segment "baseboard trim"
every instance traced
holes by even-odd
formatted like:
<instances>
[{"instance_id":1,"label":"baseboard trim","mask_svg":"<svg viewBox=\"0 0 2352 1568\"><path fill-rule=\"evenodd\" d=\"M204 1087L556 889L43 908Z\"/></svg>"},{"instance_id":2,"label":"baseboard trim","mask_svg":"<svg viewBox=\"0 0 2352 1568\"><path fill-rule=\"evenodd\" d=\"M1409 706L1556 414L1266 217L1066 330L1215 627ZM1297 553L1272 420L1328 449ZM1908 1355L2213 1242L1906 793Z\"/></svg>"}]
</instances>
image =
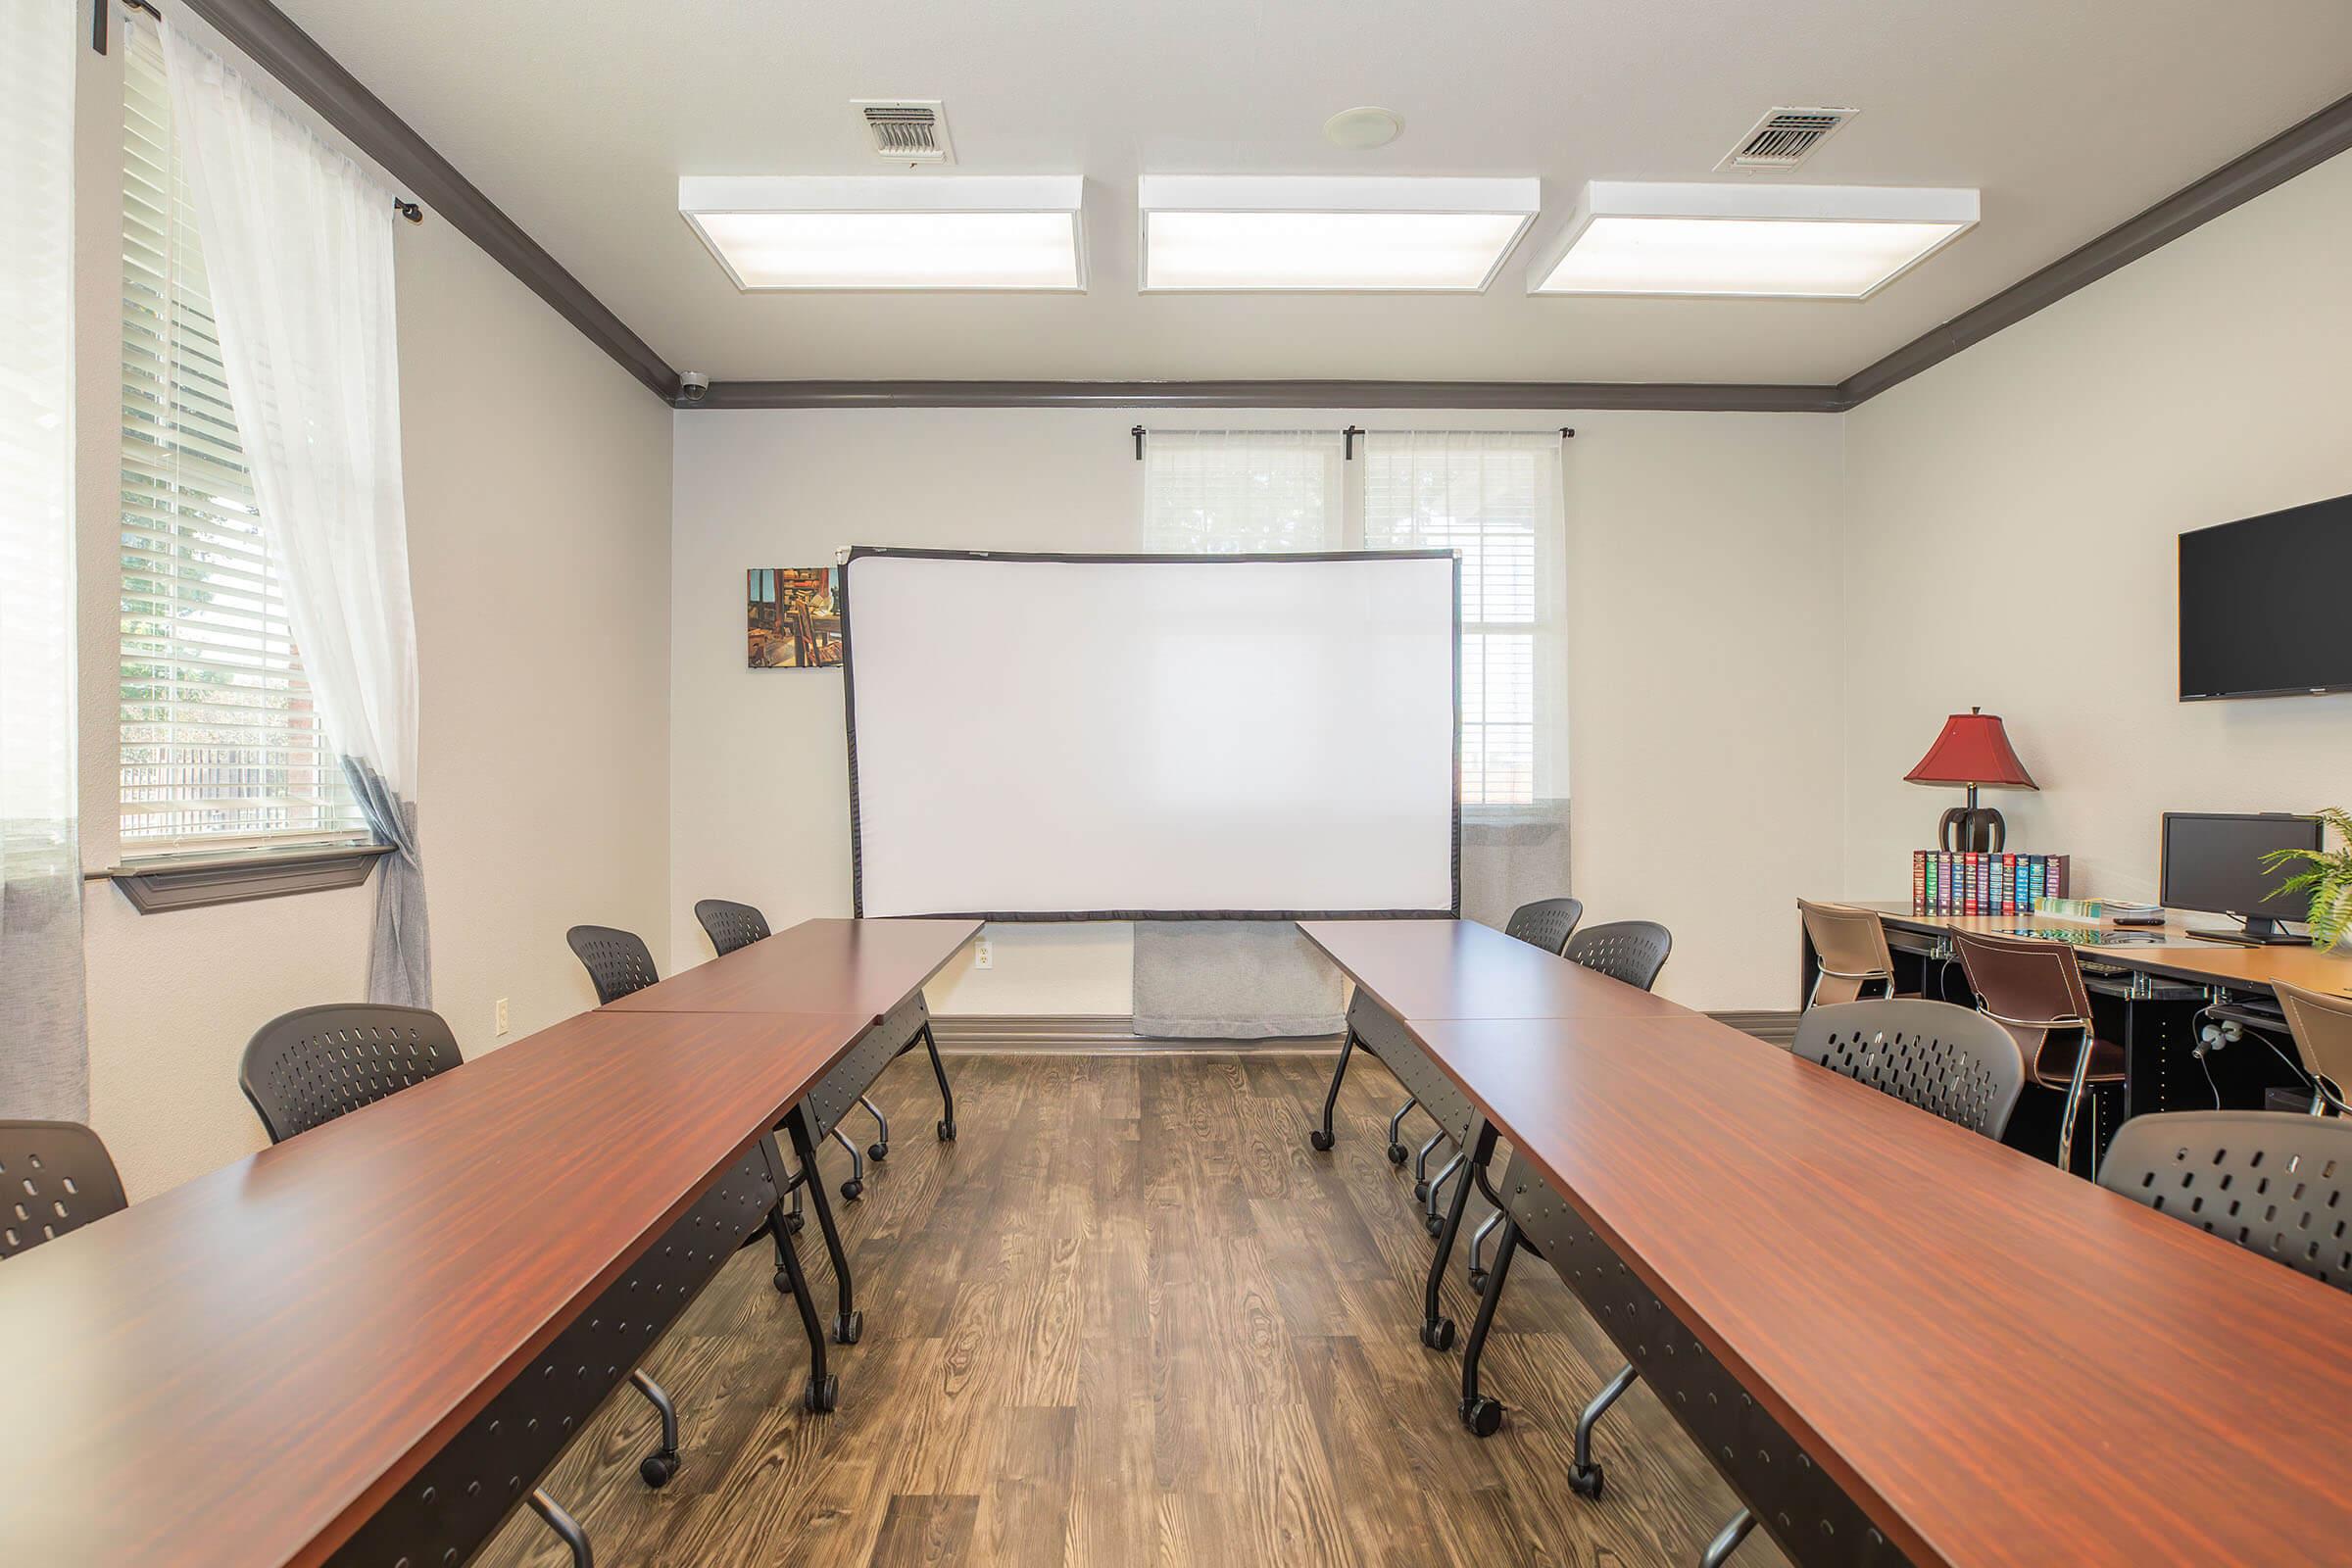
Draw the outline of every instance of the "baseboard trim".
<instances>
[{"instance_id":1,"label":"baseboard trim","mask_svg":"<svg viewBox=\"0 0 2352 1568\"><path fill-rule=\"evenodd\" d=\"M1340 1047L1338 1036L1277 1038L1264 1040L1170 1040L1135 1036L1130 1015L1004 1014L997 1015L933 1015L934 1036L943 1053L1117 1054L1269 1053L1333 1053ZM1775 1044L1791 1044L1799 1014L1793 1011L1747 1010L1712 1012L1708 1016Z\"/></svg>"}]
</instances>

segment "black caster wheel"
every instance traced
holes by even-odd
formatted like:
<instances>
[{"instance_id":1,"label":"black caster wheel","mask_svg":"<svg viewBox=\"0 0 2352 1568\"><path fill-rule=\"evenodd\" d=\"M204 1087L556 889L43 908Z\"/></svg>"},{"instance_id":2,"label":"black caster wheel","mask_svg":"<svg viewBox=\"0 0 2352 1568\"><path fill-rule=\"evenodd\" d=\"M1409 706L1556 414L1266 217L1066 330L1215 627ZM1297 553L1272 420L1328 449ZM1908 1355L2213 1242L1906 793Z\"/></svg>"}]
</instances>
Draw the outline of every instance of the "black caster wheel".
<instances>
[{"instance_id":1,"label":"black caster wheel","mask_svg":"<svg viewBox=\"0 0 2352 1568\"><path fill-rule=\"evenodd\" d=\"M953 1120L943 1119L936 1124L937 1138L943 1142L954 1142L956 1137L956 1124Z\"/></svg>"},{"instance_id":2,"label":"black caster wheel","mask_svg":"<svg viewBox=\"0 0 2352 1568\"><path fill-rule=\"evenodd\" d=\"M1597 1499L1603 1494L1603 1469L1597 1465L1587 1466L1572 1466L1568 1478L1570 1487L1580 1495L1589 1499Z\"/></svg>"},{"instance_id":3,"label":"black caster wheel","mask_svg":"<svg viewBox=\"0 0 2352 1568\"><path fill-rule=\"evenodd\" d=\"M1429 1196L1429 1183L1425 1180L1419 1180L1414 1184L1413 1193L1416 1200L1426 1201Z\"/></svg>"},{"instance_id":4,"label":"black caster wheel","mask_svg":"<svg viewBox=\"0 0 2352 1568\"><path fill-rule=\"evenodd\" d=\"M1472 1268L1467 1271L1467 1281L1470 1288L1474 1293L1483 1293L1488 1279L1488 1271L1482 1268Z\"/></svg>"},{"instance_id":5,"label":"black caster wheel","mask_svg":"<svg viewBox=\"0 0 2352 1568\"><path fill-rule=\"evenodd\" d=\"M1335 1141L1333 1135L1320 1129L1310 1131L1310 1145L1316 1152L1329 1152L1334 1146Z\"/></svg>"},{"instance_id":6,"label":"black caster wheel","mask_svg":"<svg viewBox=\"0 0 2352 1568\"><path fill-rule=\"evenodd\" d=\"M772 1275L772 1282L775 1290L780 1294L790 1294L792 1289L790 1276L784 1268L778 1267Z\"/></svg>"},{"instance_id":7,"label":"black caster wheel","mask_svg":"<svg viewBox=\"0 0 2352 1568\"><path fill-rule=\"evenodd\" d=\"M867 1154L873 1160L879 1162L887 1159L889 1152L889 1144L882 1142L877 1142L868 1146Z\"/></svg>"},{"instance_id":8,"label":"black caster wheel","mask_svg":"<svg viewBox=\"0 0 2352 1568\"><path fill-rule=\"evenodd\" d=\"M838 1400L838 1377L829 1373L821 1381L811 1376L807 1382L804 1393L804 1408L812 1413L828 1413L836 1409Z\"/></svg>"},{"instance_id":9,"label":"black caster wheel","mask_svg":"<svg viewBox=\"0 0 2352 1568\"><path fill-rule=\"evenodd\" d=\"M1459 1407L1460 1418L1465 1428L1475 1436L1482 1439L1492 1436L1501 1428L1504 1412L1500 1402L1490 1396L1482 1396L1474 1399L1463 1401Z\"/></svg>"},{"instance_id":10,"label":"black caster wheel","mask_svg":"<svg viewBox=\"0 0 2352 1568\"><path fill-rule=\"evenodd\" d=\"M865 1186L861 1179L853 1178L842 1183L840 1190L841 1196L845 1200L853 1202L859 1200Z\"/></svg>"},{"instance_id":11,"label":"black caster wheel","mask_svg":"<svg viewBox=\"0 0 2352 1568\"><path fill-rule=\"evenodd\" d=\"M787 1234L796 1236L802 1233L805 1227L806 1219L803 1213L796 1212L786 1215L785 1228Z\"/></svg>"},{"instance_id":12,"label":"black caster wheel","mask_svg":"<svg viewBox=\"0 0 2352 1568\"><path fill-rule=\"evenodd\" d=\"M662 1489L676 1475L679 1468L679 1456L674 1452L657 1452L642 1459L640 1466L641 1479L647 1487L654 1490Z\"/></svg>"},{"instance_id":13,"label":"black caster wheel","mask_svg":"<svg viewBox=\"0 0 2352 1568\"><path fill-rule=\"evenodd\" d=\"M1425 1320L1420 1331L1420 1339L1425 1348L1441 1351L1448 1350L1453 1346L1455 1335L1455 1325L1450 1318L1441 1317L1433 1320Z\"/></svg>"},{"instance_id":14,"label":"black caster wheel","mask_svg":"<svg viewBox=\"0 0 2352 1568\"><path fill-rule=\"evenodd\" d=\"M862 1310L855 1310L846 1314L837 1315L833 1328L833 1337L836 1343L847 1346L858 1344L862 1336Z\"/></svg>"},{"instance_id":15,"label":"black caster wheel","mask_svg":"<svg viewBox=\"0 0 2352 1568\"><path fill-rule=\"evenodd\" d=\"M1403 1145L1392 1143L1387 1150L1388 1160L1394 1165L1401 1166L1407 1159L1409 1152Z\"/></svg>"},{"instance_id":16,"label":"black caster wheel","mask_svg":"<svg viewBox=\"0 0 2352 1568\"><path fill-rule=\"evenodd\" d=\"M1440 1237L1443 1233L1445 1226L1444 1219L1436 1215L1425 1215L1423 1222L1427 1234L1433 1239Z\"/></svg>"}]
</instances>

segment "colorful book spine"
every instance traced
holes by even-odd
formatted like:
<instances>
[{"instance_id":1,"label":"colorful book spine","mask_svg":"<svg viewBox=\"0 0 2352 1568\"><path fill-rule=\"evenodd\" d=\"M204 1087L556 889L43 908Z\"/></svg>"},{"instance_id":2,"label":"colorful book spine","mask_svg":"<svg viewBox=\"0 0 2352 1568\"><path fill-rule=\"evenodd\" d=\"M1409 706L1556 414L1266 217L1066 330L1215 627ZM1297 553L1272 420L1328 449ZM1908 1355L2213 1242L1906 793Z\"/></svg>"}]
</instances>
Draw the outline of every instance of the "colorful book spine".
<instances>
[{"instance_id":1,"label":"colorful book spine","mask_svg":"<svg viewBox=\"0 0 2352 1568\"><path fill-rule=\"evenodd\" d=\"M1928 851L1914 851L1912 864L1912 908L1915 913L1924 912L1928 906L1927 898L1927 868Z\"/></svg>"},{"instance_id":2,"label":"colorful book spine","mask_svg":"<svg viewBox=\"0 0 2352 1568\"><path fill-rule=\"evenodd\" d=\"M2069 895L2070 860L2068 856L2056 855L1922 850L1912 853L1912 912L1963 916L2028 917L2035 913L2040 901L2065 899Z\"/></svg>"}]
</instances>

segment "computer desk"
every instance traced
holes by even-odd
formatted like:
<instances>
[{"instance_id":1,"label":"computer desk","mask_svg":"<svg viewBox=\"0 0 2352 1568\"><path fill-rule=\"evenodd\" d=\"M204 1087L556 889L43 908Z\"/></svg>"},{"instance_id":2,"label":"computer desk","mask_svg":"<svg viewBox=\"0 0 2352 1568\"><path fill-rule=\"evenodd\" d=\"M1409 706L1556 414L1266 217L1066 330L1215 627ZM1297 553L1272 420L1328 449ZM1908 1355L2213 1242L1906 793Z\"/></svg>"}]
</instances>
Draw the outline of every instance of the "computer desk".
<instances>
[{"instance_id":1,"label":"computer desk","mask_svg":"<svg viewBox=\"0 0 2352 1568\"><path fill-rule=\"evenodd\" d=\"M0 1563L265 1568L463 1561L490 1536L681 1310L762 1222L788 1181L771 1134L784 1125L806 1167L811 1140L803 1102L874 1026L968 940L973 922L890 922L889 961L856 966L856 984L773 994L809 1008L740 1011L602 1010L578 1015L10 1260L0 1278L0 1343L16 1348L4 1395L24 1441L0 1475ZM812 1359L823 1356L823 1331L804 1312Z\"/></svg>"},{"instance_id":2,"label":"computer desk","mask_svg":"<svg viewBox=\"0 0 2352 1568\"><path fill-rule=\"evenodd\" d=\"M2270 998L2272 985L2280 981L2325 993L2352 994L2352 959L2308 945L2250 947L2196 939L2189 928L2227 925L2225 918L2169 912L2162 927L2119 927L2107 920L2092 926L2005 915L1957 916L1915 912L1907 901L1856 904L1881 915L1897 964L1898 988L1938 1000L1973 1004L1950 936L1956 930L2007 935L2033 929L2152 935L2159 941L2078 949L2102 1034L2125 1049L2126 1081L2120 1102L2093 1096L2100 1149L2124 1118L2158 1111L2222 1107L2262 1109L2269 1089L2301 1089L2297 1072L2254 1031L2235 1045L2195 1056L2201 1016L2211 1007ZM2012 1146L2043 1152L2056 1145L2056 1108L2041 1096L2023 1100L2007 1140ZM1801 996L1808 995L1819 963L1799 921ZM2270 1030L2281 1051L2288 1049L2282 1026Z\"/></svg>"},{"instance_id":3,"label":"computer desk","mask_svg":"<svg viewBox=\"0 0 2352 1568\"><path fill-rule=\"evenodd\" d=\"M1531 948L1524 958L1441 921L1308 921L1300 928L1367 992L1457 1017L1406 1012L1396 1024L1474 1109L1473 1146L1506 1139L1562 1197L1594 1254L1554 1265L1794 1562L1807 1565L1899 1562L1977 1568L2330 1561L2352 1538L2352 1498L2315 1454L2352 1450L2352 1298L1669 1002L1535 1016L1548 987L1523 983L1485 1003L1477 967L1575 967Z\"/></svg>"}]
</instances>

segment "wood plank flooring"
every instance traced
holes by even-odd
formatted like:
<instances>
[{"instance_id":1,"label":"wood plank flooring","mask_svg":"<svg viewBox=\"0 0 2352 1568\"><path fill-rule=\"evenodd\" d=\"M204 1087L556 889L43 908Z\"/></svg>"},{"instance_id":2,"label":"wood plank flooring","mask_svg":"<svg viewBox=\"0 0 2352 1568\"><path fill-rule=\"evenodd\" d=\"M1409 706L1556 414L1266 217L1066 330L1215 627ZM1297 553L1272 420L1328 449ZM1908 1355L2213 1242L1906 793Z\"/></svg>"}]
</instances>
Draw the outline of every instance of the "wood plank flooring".
<instances>
[{"instance_id":1,"label":"wood plank flooring","mask_svg":"<svg viewBox=\"0 0 2352 1568\"><path fill-rule=\"evenodd\" d=\"M935 1143L936 1092L920 1054L899 1058L874 1091L897 1135L858 1204L837 1202L865 1318L862 1344L834 1349L841 1408L825 1417L799 1409L807 1349L764 1245L738 1255L647 1362L681 1409L683 1470L663 1493L644 1490L635 1468L657 1435L651 1411L627 1389L611 1398L545 1484L589 1528L600 1566L896 1568L900 1564L1411 1568L1453 1563L1607 1568L1691 1563L1738 1503L1642 1386L1612 1409L1595 1447L1609 1479L1597 1504L1565 1487L1576 1410L1617 1366L1606 1340L1544 1266L1521 1262L1488 1349L1489 1388L1511 1408L1503 1433L1481 1444L1455 1420L1460 1358L1418 1346L1419 1294L1429 1250L1408 1174L1386 1161L1386 1118L1404 1092L1360 1053L1344 1093L1338 1149L1318 1156L1305 1143L1332 1057L1271 1055L954 1055L960 1142ZM476 1561L492 1568L561 1568L568 1557L527 1513L512 1521ZM1759 1532L1733 1560L1741 1568L1780 1568L1785 1560ZM812 1223L801 1241L825 1301L833 1287ZM1447 1308L1466 1332L1475 1304L1455 1266Z\"/></svg>"}]
</instances>

